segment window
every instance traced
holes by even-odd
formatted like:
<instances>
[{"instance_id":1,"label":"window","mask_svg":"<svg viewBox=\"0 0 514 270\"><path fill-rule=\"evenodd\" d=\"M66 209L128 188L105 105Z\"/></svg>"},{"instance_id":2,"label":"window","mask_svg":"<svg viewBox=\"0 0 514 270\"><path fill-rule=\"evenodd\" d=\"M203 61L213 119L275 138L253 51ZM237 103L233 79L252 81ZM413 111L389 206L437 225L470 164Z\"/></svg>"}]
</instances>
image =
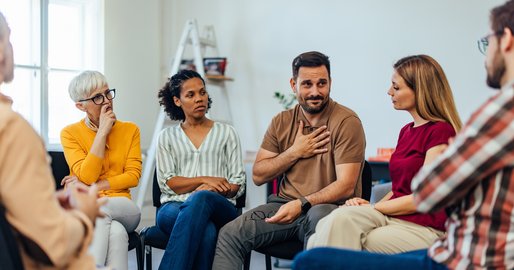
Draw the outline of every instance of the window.
<instances>
[{"instance_id":1,"label":"window","mask_svg":"<svg viewBox=\"0 0 514 270\"><path fill-rule=\"evenodd\" d=\"M68 95L67 86L72 77L86 69L103 70L103 14L100 0L17 0L15 5L9 0L0 0L0 9L6 17L11 29L11 41L13 45L15 66L15 77L12 83L3 86L2 91L14 99L13 108L25 117L41 135L47 145L51 148L60 144L60 132L63 127L78 120L85 116L74 105Z\"/></svg>"}]
</instances>

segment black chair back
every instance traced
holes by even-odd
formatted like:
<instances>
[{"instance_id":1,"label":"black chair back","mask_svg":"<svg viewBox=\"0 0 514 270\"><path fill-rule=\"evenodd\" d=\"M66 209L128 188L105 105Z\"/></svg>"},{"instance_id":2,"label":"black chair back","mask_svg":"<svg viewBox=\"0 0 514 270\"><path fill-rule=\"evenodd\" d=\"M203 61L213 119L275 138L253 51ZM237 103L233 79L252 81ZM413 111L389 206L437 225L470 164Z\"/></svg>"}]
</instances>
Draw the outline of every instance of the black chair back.
<instances>
[{"instance_id":1,"label":"black chair back","mask_svg":"<svg viewBox=\"0 0 514 270\"><path fill-rule=\"evenodd\" d=\"M5 212L5 208L0 204L0 260L1 264L0 269L13 270L23 269L23 266L19 252L19 248L15 239L12 228L6 218Z\"/></svg>"},{"instance_id":2,"label":"black chair back","mask_svg":"<svg viewBox=\"0 0 514 270\"><path fill-rule=\"evenodd\" d=\"M364 161L364 165L363 170L361 175L362 193L362 198L369 201L371 197L372 185L372 170L370 164L366 161Z\"/></svg>"},{"instance_id":3,"label":"black chair back","mask_svg":"<svg viewBox=\"0 0 514 270\"><path fill-rule=\"evenodd\" d=\"M51 163L52 172L55 179L56 187L56 189L60 189L63 188L60 184L61 180L66 176L70 174L70 171L63 152L61 151L48 151L49 156L50 155L52 160Z\"/></svg>"},{"instance_id":4,"label":"black chair back","mask_svg":"<svg viewBox=\"0 0 514 270\"><path fill-rule=\"evenodd\" d=\"M158 186L157 173L155 169L154 171L153 177L152 192L152 197L153 205L157 210L161 205L161 204L160 200L161 192L159 185Z\"/></svg>"}]
</instances>

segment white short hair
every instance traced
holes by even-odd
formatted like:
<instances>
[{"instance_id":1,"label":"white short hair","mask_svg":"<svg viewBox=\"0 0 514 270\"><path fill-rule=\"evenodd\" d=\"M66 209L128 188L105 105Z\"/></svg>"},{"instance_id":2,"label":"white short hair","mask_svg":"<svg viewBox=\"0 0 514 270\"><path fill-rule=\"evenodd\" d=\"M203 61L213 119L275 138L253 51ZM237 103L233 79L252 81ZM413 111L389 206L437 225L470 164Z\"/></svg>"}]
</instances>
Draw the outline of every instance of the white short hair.
<instances>
[{"instance_id":1,"label":"white short hair","mask_svg":"<svg viewBox=\"0 0 514 270\"><path fill-rule=\"evenodd\" d=\"M70 97L74 102L78 102L79 100L87 98L94 90L107 86L108 84L104 75L97 71L84 71L72 79L69 85L68 90Z\"/></svg>"}]
</instances>

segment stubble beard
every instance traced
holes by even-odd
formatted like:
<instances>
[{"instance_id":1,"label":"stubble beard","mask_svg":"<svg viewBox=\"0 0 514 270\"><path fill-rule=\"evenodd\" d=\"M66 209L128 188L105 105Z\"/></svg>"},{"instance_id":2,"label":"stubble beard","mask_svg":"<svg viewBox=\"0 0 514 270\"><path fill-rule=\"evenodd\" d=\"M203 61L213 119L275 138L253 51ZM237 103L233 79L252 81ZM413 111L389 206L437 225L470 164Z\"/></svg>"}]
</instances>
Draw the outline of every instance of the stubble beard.
<instances>
[{"instance_id":1,"label":"stubble beard","mask_svg":"<svg viewBox=\"0 0 514 270\"><path fill-rule=\"evenodd\" d=\"M486 81L488 86L495 89L499 89L502 87L501 82L504 75L506 71L505 59L500 57L500 53L496 52L493 59L492 64L491 70L487 72L487 79Z\"/></svg>"}]
</instances>

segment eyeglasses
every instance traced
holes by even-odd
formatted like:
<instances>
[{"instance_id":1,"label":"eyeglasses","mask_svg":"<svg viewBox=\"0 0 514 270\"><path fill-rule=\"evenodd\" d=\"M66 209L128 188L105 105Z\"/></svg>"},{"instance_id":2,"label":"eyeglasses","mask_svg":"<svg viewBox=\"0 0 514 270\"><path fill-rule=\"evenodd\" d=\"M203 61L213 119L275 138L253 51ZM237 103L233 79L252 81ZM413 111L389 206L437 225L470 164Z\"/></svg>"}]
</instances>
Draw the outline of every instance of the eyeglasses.
<instances>
[{"instance_id":1,"label":"eyeglasses","mask_svg":"<svg viewBox=\"0 0 514 270\"><path fill-rule=\"evenodd\" d=\"M90 98L79 100L79 102L82 102L90 100L94 102L93 103L97 105L102 105L104 102L106 97L107 100L111 100L115 98L116 89L109 89L103 94L98 94L91 98Z\"/></svg>"},{"instance_id":2,"label":"eyeglasses","mask_svg":"<svg viewBox=\"0 0 514 270\"><path fill-rule=\"evenodd\" d=\"M489 38L493 36L503 35L503 31L497 31L497 32L489 34L482 38L477 41L478 45L478 48L481 53L485 55L488 47L489 45Z\"/></svg>"}]
</instances>

